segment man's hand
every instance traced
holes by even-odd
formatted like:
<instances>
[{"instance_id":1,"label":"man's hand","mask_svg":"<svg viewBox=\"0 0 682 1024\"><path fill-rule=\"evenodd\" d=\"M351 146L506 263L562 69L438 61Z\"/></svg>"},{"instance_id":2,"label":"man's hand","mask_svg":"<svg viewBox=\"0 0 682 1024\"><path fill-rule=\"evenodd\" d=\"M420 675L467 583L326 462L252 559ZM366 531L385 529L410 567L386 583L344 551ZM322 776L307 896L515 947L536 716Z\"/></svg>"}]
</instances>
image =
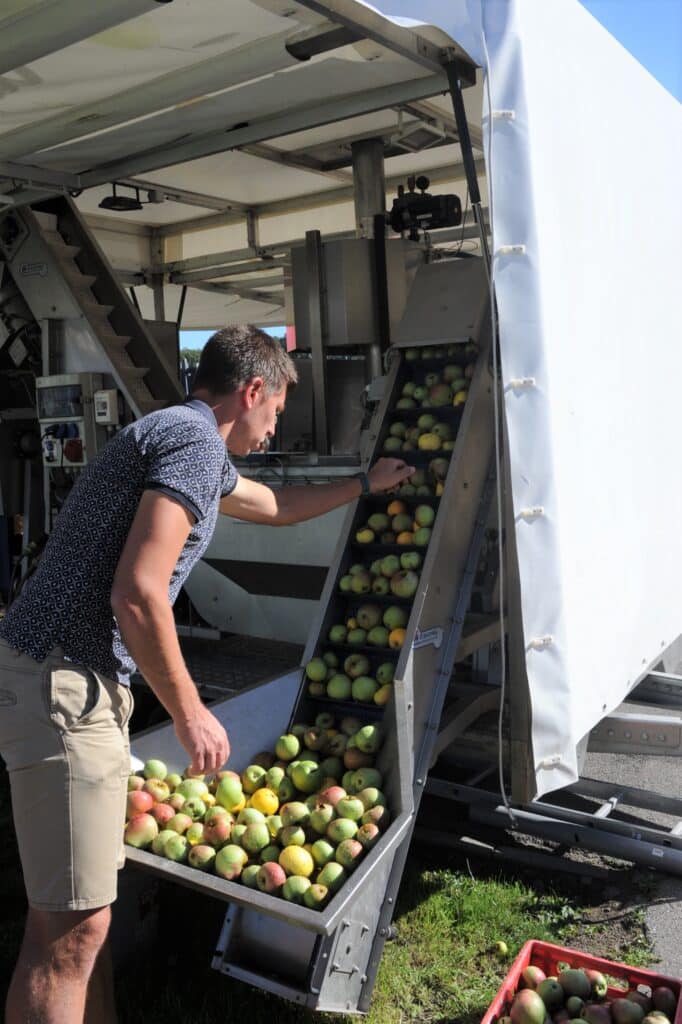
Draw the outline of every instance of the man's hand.
<instances>
[{"instance_id":1,"label":"man's hand","mask_svg":"<svg viewBox=\"0 0 682 1024\"><path fill-rule=\"evenodd\" d=\"M190 757L190 770L192 774L211 774L220 770L229 757L230 746L226 731L214 715L201 703L192 718L178 718L174 720L175 732L181 744Z\"/></svg>"},{"instance_id":2,"label":"man's hand","mask_svg":"<svg viewBox=\"0 0 682 1024\"><path fill-rule=\"evenodd\" d=\"M379 459L368 473L371 492L375 493L394 490L415 472L415 467L407 464L401 459L383 457Z\"/></svg>"}]
</instances>

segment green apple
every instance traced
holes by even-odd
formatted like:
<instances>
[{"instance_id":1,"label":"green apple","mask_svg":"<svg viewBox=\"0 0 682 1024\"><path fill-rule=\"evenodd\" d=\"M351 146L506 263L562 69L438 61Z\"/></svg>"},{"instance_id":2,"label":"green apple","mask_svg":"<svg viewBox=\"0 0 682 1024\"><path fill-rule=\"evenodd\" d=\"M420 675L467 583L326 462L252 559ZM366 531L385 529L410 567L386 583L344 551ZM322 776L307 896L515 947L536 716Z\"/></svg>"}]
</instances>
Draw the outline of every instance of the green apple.
<instances>
[{"instance_id":1,"label":"green apple","mask_svg":"<svg viewBox=\"0 0 682 1024\"><path fill-rule=\"evenodd\" d=\"M323 680L326 678L328 666L322 658L313 658L306 666L305 672L309 680L318 682Z\"/></svg>"},{"instance_id":2,"label":"green apple","mask_svg":"<svg viewBox=\"0 0 682 1024\"><path fill-rule=\"evenodd\" d=\"M374 646L387 646L388 642L389 632L384 626L375 626L367 633L367 644Z\"/></svg>"},{"instance_id":3,"label":"green apple","mask_svg":"<svg viewBox=\"0 0 682 1024\"><path fill-rule=\"evenodd\" d=\"M394 629L403 627L407 624L408 618L408 611L403 607L392 605L385 609L383 616L383 624L389 631Z\"/></svg>"},{"instance_id":4,"label":"green apple","mask_svg":"<svg viewBox=\"0 0 682 1024\"><path fill-rule=\"evenodd\" d=\"M352 577L349 573L341 577L339 581L339 590L344 593L348 593L351 591Z\"/></svg>"},{"instance_id":5,"label":"green apple","mask_svg":"<svg viewBox=\"0 0 682 1024\"><path fill-rule=\"evenodd\" d=\"M352 699L365 703L371 702L379 687L378 683L370 677L364 675L355 679L352 685Z\"/></svg>"},{"instance_id":6,"label":"green apple","mask_svg":"<svg viewBox=\"0 0 682 1024\"><path fill-rule=\"evenodd\" d=\"M342 624L336 624L331 627L328 636L331 643L341 643L345 642L347 634L346 626Z\"/></svg>"},{"instance_id":7,"label":"green apple","mask_svg":"<svg viewBox=\"0 0 682 1024\"><path fill-rule=\"evenodd\" d=\"M390 579L400 568L400 562L399 557L395 554L389 554L382 559L381 568L383 576Z\"/></svg>"},{"instance_id":8,"label":"green apple","mask_svg":"<svg viewBox=\"0 0 682 1024\"><path fill-rule=\"evenodd\" d=\"M358 609L356 613L356 617L358 624L362 629L367 630L371 629L381 622L382 615L380 606L369 604L363 604Z\"/></svg>"},{"instance_id":9,"label":"green apple","mask_svg":"<svg viewBox=\"0 0 682 1024\"><path fill-rule=\"evenodd\" d=\"M352 580L351 589L354 594L362 594L371 592L372 579L371 575L364 567L361 572L354 574Z\"/></svg>"},{"instance_id":10,"label":"green apple","mask_svg":"<svg viewBox=\"0 0 682 1024\"><path fill-rule=\"evenodd\" d=\"M330 698L340 700L348 700L351 695L351 681L345 674L336 674L331 678L327 684L327 694Z\"/></svg>"},{"instance_id":11,"label":"green apple","mask_svg":"<svg viewBox=\"0 0 682 1024\"><path fill-rule=\"evenodd\" d=\"M369 660L363 653L353 653L346 658L343 666L345 674L351 679L355 679L362 675L366 675L369 670L370 665Z\"/></svg>"},{"instance_id":12,"label":"green apple","mask_svg":"<svg viewBox=\"0 0 682 1024\"><path fill-rule=\"evenodd\" d=\"M400 565L402 569L418 570L422 563L422 554L416 551L410 551L400 554Z\"/></svg>"},{"instance_id":13,"label":"green apple","mask_svg":"<svg viewBox=\"0 0 682 1024\"><path fill-rule=\"evenodd\" d=\"M414 535L414 543L420 547L425 547L428 545L431 535L431 529L428 527L422 527L416 531Z\"/></svg>"},{"instance_id":14,"label":"green apple","mask_svg":"<svg viewBox=\"0 0 682 1024\"><path fill-rule=\"evenodd\" d=\"M416 573L411 570L401 570L394 575L391 580L391 591L396 596L404 598L410 598L414 596L419 582L419 578Z\"/></svg>"},{"instance_id":15,"label":"green apple","mask_svg":"<svg viewBox=\"0 0 682 1024\"><path fill-rule=\"evenodd\" d=\"M349 645L360 646L365 644L367 637L367 631L362 628L358 627L348 631L346 641Z\"/></svg>"},{"instance_id":16,"label":"green apple","mask_svg":"<svg viewBox=\"0 0 682 1024\"><path fill-rule=\"evenodd\" d=\"M379 596L386 596L390 591L390 584L388 579L383 576L379 576L373 580L371 592Z\"/></svg>"},{"instance_id":17,"label":"green apple","mask_svg":"<svg viewBox=\"0 0 682 1024\"><path fill-rule=\"evenodd\" d=\"M420 527L431 527L435 519L435 513L433 508L430 505L422 504L415 509L414 518Z\"/></svg>"},{"instance_id":18,"label":"green apple","mask_svg":"<svg viewBox=\"0 0 682 1024\"><path fill-rule=\"evenodd\" d=\"M395 664L392 662L383 662L377 669L375 675L377 681L380 685L384 685L393 681L395 669Z\"/></svg>"}]
</instances>

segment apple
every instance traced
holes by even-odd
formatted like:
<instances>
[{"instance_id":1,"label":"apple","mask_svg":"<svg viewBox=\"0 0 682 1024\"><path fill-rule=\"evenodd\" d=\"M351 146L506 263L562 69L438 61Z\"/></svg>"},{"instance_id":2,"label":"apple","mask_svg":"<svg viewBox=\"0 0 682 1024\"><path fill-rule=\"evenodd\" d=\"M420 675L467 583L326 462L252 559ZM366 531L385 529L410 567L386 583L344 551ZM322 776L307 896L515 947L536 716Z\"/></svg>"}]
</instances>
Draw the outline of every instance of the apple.
<instances>
[{"instance_id":1,"label":"apple","mask_svg":"<svg viewBox=\"0 0 682 1024\"><path fill-rule=\"evenodd\" d=\"M351 681L346 675L340 674L336 674L331 678L327 684L327 694L330 698L340 700L348 700L351 695Z\"/></svg>"},{"instance_id":2,"label":"apple","mask_svg":"<svg viewBox=\"0 0 682 1024\"><path fill-rule=\"evenodd\" d=\"M347 642L349 645L360 646L365 644L366 640L366 630L362 628L354 628L349 631L347 637Z\"/></svg>"},{"instance_id":3,"label":"apple","mask_svg":"<svg viewBox=\"0 0 682 1024\"><path fill-rule=\"evenodd\" d=\"M365 630L370 630L381 622L382 614L380 606L370 604L364 604L359 607L356 615L359 626Z\"/></svg>"},{"instance_id":4,"label":"apple","mask_svg":"<svg viewBox=\"0 0 682 1024\"><path fill-rule=\"evenodd\" d=\"M361 726L354 737L356 742L357 748L364 753L375 753L380 749L383 738L383 735L380 726L372 724Z\"/></svg>"},{"instance_id":5,"label":"apple","mask_svg":"<svg viewBox=\"0 0 682 1024\"><path fill-rule=\"evenodd\" d=\"M375 677L378 683L382 686L393 681L395 669L395 664L392 662L383 662L377 669L375 673Z\"/></svg>"},{"instance_id":6,"label":"apple","mask_svg":"<svg viewBox=\"0 0 682 1024\"><path fill-rule=\"evenodd\" d=\"M333 651L328 651L323 653L322 657L325 662L329 667L334 668L338 667L339 661L338 657Z\"/></svg>"},{"instance_id":7,"label":"apple","mask_svg":"<svg viewBox=\"0 0 682 1024\"><path fill-rule=\"evenodd\" d=\"M354 653L345 658L343 666L344 672L351 680L368 673L370 665L369 660L363 653Z\"/></svg>"},{"instance_id":8,"label":"apple","mask_svg":"<svg viewBox=\"0 0 682 1024\"><path fill-rule=\"evenodd\" d=\"M155 855L163 855L163 848L167 840L178 834L171 830L164 829L164 830L158 832L157 836L152 841L150 849Z\"/></svg>"},{"instance_id":9,"label":"apple","mask_svg":"<svg viewBox=\"0 0 682 1024\"><path fill-rule=\"evenodd\" d=\"M420 547L425 547L428 545L431 535L431 528L423 526L419 528L414 535L414 543Z\"/></svg>"},{"instance_id":10,"label":"apple","mask_svg":"<svg viewBox=\"0 0 682 1024\"><path fill-rule=\"evenodd\" d=\"M415 509L414 517L415 521L419 527L432 527L435 517L434 509L430 505L422 504Z\"/></svg>"},{"instance_id":11,"label":"apple","mask_svg":"<svg viewBox=\"0 0 682 1024\"><path fill-rule=\"evenodd\" d=\"M406 429L406 425L401 421L396 421L389 425L389 435L400 438L404 438Z\"/></svg>"},{"instance_id":12,"label":"apple","mask_svg":"<svg viewBox=\"0 0 682 1024\"><path fill-rule=\"evenodd\" d=\"M217 852L214 864L214 868L215 872L218 876L228 880L238 878L247 862L248 858L246 851L240 847L233 844L228 844Z\"/></svg>"},{"instance_id":13,"label":"apple","mask_svg":"<svg viewBox=\"0 0 682 1024\"><path fill-rule=\"evenodd\" d=\"M356 542L363 545L373 543L375 539L375 533L370 529L365 527L356 532L355 537Z\"/></svg>"},{"instance_id":14,"label":"apple","mask_svg":"<svg viewBox=\"0 0 682 1024\"><path fill-rule=\"evenodd\" d=\"M149 814L144 812L135 815L130 819L125 827L124 836L124 842L128 845L141 849L145 849L150 846L159 833L159 828L155 819Z\"/></svg>"},{"instance_id":15,"label":"apple","mask_svg":"<svg viewBox=\"0 0 682 1024\"><path fill-rule=\"evenodd\" d=\"M427 433L435 426L436 418L430 413L422 413L422 414L417 421L417 425L422 433Z\"/></svg>"},{"instance_id":16,"label":"apple","mask_svg":"<svg viewBox=\"0 0 682 1024\"><path fill-rule=\"evenodd\" d=\"M387 646L389 634L388 630L383 626L375 626L367 633L367 644L374 646Z\"/></svg>"},{"instance_id":17,"label":"apple","mask_svg":"<svg viewBox=\"0 0 682 1024\"><path fill-rule=\"evenodd\" d=\"M305 670L307 678L312 681L322 681L326 678L328 666L322 658L313 658L306 666Z\"/></svg>"},{"instance_id":18,"label":"apple","mask_svg":"<svg viewBox=\"0 0 682 1024\"><path fill-rule=\"evenodd\" d=\"M260 765L250 764L242 773L241 778L243 791L248 794L252 794L259 788L265 785L266 770Z\"/></svg>"},{"instance_id":19,"label":"apple","mask_svg":"<svg viewBox=\"0 0 682 1024\"><path fill-rule=\"evenodd\" d=\"M419 581L419 577L412 570L400 570L391 578L390 587L393 594L398 597L405 598L412 598L416 592Z\"/></svg>"},{"instance_id":20,"label":"apple","mask_svg":"<svg viewBox=\"0 0 682 1024\"><path fill-rule=\"evenodd\" d=\"M163 856L168 859L177 863L183 863L187 861L189 852L191 848L190 842L185 835L175 834L164 843L163 850Z\"/></svg>"},{"instance_id":21,"label":"apple","mask_svg":"<svg viewBox=\"0 0 682 1024\"><path fill-rule=\"evenodd\" d=\"M398 556L395 554L388 554L382 560L381 567L382 575L387 578L392 578L395 573L399 571L400 567L400 562Z\"/></svg>"},{"instance_id":22,"label":"apple","mask_svg":"<svg viewBox=\"0 0 682 1024\"><path fill-rule=\"evenodd\" d=\"M352 685L352 695L353 699L364 703L368 703L372 701L375 693L379 688L379 684L369 676L363 675L355 679Z\"/></svg>"},{"instance_id":23,"label":"apple","mask_svg":"<svg viewBox=\"0 0 682 1024\"><path fill-rule=\"evenodd\" d=\"M351 589L354 594L364 594L370 592L372 583L372 576L364 567L361 572L354 574L351 585Z\"/></svg>"},{"instance_id":24,"label":"apple","mask_svg":"<svg viewBox=\"0 0 682 1024\"><path fill-rule=\"evenodd\" d=\"M351 592L352 580L352 576L349 574L347 574L342 576L339 580L339 590L344 593L348 593Z\"/></svg>"},{"instance_id":25,"label":"apple","mask_svg":"<svg viewBox=\"0 0 682 1024\"><path fill-rule=\"evenodd\" d=\"M145 779L157 779L163 781L168 773L166 764L162 761L157 759L149 759L144 765L142 773Z\"/></svg>"},{"instance_id":26,"label":"apple","mask_svg":"<svg viewBox=\"0 0 682 1024\"><path fill-rule=\"evenodd\" d=\"M299 754L301 747L300 740L292 733L278 737L275 747L275 752L278 758L285 762L290 762Z\"/></svg>"},{"instance_id":27,"label":"apple","mask_svg":"<svg viewBox=\"0 0 682 1024\"><path fill-rule=\"evenodd\" d=\"M386 596L390 591L390 587L389 580L383 576L379 576L373 580L371 592L379 596Z\"/></svg>"},{"instance_id":28,"label":"apple","mask_svg":"<svg viewBox=\"0 0 682 1024\"><path fill-rule=\"evenodd\" d=\"M341 624L336 624L331 627L328 635L329 641L336 644L345 642L347 634L347 629L345 625Z\"/></svg>"},{"instance_id":29,"label":"apple","mask_svg":"<svg viewBox=\"0 0 682 1024\"><path fill-rule=\"evenodd\" d=\"M379 534L384 530L388 529L390 524L390 519L385 513L379 512L375 512L368 518L367 525L375 534Z\"/></svg>"},{"instance_id":30,"label":"apple","mask_svg":"<svg viewBox=\"0 0 682 1024\"><path fill-rule=\"evenodd\" d=\"M400 554L400 567L403 569L415 570L419 569L422 563L422 556L420 552L414 551L410 551Z\"/></svg>"},{"instance_id":31,"label":"apple","mask_svg":"<svg viewBox=\"0 0 682 1024\"><path fill-rule=\"evenodd\" d=\"M384 611L383 618L383 625L391 631L397 628L403 627L407 624L408 618L408 611L402 607L391 605Z\"/></svg>"}]
</instances>

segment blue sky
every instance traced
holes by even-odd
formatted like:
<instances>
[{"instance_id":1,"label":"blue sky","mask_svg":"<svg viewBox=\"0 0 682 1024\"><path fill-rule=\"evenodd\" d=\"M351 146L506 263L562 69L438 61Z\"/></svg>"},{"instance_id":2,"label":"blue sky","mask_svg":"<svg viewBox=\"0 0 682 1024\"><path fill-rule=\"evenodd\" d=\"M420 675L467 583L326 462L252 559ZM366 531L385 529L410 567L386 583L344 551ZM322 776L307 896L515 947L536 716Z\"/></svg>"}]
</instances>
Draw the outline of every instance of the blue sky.
<instances>
[{"instance_id":1,"label":"blue sky","mask_svg":"<svg viewBox=\"0 0 682 1024\"><path fill-rule=\"evenodd\" d=\"M678 99L682 101L682 0L581 0L585 8L606 27L609 32Z\"/></svg>"},{"instance_id":2,"label":"blue sky","mask_svg":"<svg viewBox=\"0 0 682 1024\"><path fill-rule=\"evenodd\" d=\"M672 94L682 101L682 0L580 0L584 6ZM181 336L182 347L201 348L212 332L200 331L182 331ZM391 9L397 11L399 4L394 0Z\"/></svg>"}]
</instances>

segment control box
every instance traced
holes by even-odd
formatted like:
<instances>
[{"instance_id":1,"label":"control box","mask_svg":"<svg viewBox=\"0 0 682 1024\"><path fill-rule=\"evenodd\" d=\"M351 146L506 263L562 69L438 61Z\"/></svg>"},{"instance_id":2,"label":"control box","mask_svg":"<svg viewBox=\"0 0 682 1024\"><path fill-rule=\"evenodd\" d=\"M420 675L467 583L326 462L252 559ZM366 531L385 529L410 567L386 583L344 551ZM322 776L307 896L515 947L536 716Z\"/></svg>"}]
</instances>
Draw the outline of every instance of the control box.
<instances>
[{"instance_id":1,"label":"control box","mask_svg":"<svg viewBox=\"0 0 682 1024\"><path fill-rule=\"evenodd\" d=\"M81 468L89 462L106 441L106 431L96 423L94 395L102 389L102 375L94 373L74 373L39 377L36 381L37 411L40 426L43 462L46 468Z\"/></svg>"}]
</instances>

